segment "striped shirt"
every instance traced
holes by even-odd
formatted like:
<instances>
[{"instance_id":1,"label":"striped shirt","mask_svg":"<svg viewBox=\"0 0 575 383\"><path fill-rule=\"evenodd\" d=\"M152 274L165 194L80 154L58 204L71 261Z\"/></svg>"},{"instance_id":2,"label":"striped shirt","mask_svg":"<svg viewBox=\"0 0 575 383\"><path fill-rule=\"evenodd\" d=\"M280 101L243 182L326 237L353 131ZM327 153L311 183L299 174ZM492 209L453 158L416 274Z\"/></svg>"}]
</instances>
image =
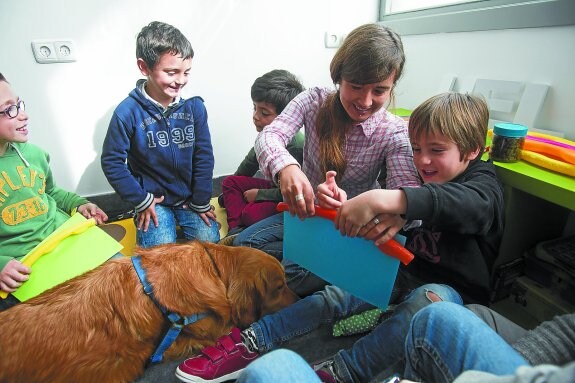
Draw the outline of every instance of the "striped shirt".
<instances>
[{"instance_id":1,"label":"striped shirt","mask_svg":"<svg viewBox=\"0 0 575 383\"><path fill-rule=\"evenodd\" d=\"M338 184L350 198L368 190L381 188L377 180L380 170L386 171L386 189L396 189L406 186L419 186L420 182L413 161L413 155L405 121L382 108L365 121L354 126L346 136L344 153L347 163L345 173ZM301 127L305 125L304 155L302 169L314 189L325 180L325 174L320 170L319 152L319 138L317 133L316 120L318 110L332 90L325 88L311 88L298 95L290 102L279 116L258 135L255 144L255 149L262 172L268 179L275 179L277 173L287 166L294 164L299 166L298 162L287 152L286 146Z\"/></svg>"}]
</instances>

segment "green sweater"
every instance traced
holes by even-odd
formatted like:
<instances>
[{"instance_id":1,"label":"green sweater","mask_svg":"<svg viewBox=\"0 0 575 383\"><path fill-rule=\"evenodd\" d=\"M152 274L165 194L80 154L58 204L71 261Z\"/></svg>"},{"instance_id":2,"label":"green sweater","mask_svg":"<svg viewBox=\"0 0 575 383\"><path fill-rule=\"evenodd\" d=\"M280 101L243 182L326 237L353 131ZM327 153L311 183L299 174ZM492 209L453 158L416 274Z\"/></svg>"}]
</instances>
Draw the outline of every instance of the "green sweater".
<instances>
[{"instance_id":1,"label":"green sweater","mask_svg":"<svg viewBox=\"0 0 575 383\"><path fill-rule=\"evenodd\" d=\"M0 159L0 271L12 258L20 259L69 218L68 214L75 208L90 201L73 193L62 190L55 185L49 163L49 155L37 146L26 143L17 143L9 146L5 154Z\"/></svg>"},{"instance_id":2,"label":"green sweater","mask_svg":"<svg viewBox=\"0 0 575 383\"><path fill-rule=\"evenodd\" d=\"M234 175L248 176L253 177L259 169L259 164L253 146L239 166ZM288 151L298 162L301 165L303 161L303 148L305 137L301 130L300 130L286 147ZM259 190L256 196L256 201L276 201L281 202L283 199L279 188L272 188L270 189L259 189Z\"/></svg>"}]
</instances>

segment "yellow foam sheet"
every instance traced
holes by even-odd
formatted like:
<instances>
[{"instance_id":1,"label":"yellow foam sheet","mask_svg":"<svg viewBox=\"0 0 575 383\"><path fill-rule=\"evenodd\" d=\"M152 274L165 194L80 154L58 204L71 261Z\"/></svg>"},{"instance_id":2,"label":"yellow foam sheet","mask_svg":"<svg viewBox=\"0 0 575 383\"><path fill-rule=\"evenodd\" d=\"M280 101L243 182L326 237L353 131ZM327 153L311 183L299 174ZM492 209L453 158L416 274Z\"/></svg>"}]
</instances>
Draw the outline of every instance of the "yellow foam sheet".
<instances>
[{"instance_id":1,"label":"yellow foam sheet","mask_svg":"<svg viewBox=\"0 0 575 383\"><path fill-rule=\"evenodd\" d=\"M31 266L32 272L29 279L12 294L21 301L24 301L38 295L44 291L61 283L95 268L116 254L122 249L122 245L96 226L94 226L79 234L66 237L51 251L43 255ZM60 231L79 224L86 220L81 214L77 213L69 219L53 233L40 243L37 247L41 246Z\"/></svg>"}]
</instances>

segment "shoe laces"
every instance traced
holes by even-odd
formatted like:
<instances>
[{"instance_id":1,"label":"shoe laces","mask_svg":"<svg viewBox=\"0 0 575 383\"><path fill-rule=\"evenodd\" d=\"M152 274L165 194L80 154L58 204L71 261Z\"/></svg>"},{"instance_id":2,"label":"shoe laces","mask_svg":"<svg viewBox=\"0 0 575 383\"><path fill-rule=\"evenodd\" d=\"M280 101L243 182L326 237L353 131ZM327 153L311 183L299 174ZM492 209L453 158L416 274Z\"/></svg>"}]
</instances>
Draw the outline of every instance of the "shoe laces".
<instances>
[{"instance_id":1,"label":"shoe laces","mask_svg":"<svg viewBox=\"0 0 575 383\"><path fill-rule=\"evenodd\" d=\"M314 370L323 383L340 383L342 382L337 375L333 359L328 359L313 366Z\"/></svg>"}]
</instances>

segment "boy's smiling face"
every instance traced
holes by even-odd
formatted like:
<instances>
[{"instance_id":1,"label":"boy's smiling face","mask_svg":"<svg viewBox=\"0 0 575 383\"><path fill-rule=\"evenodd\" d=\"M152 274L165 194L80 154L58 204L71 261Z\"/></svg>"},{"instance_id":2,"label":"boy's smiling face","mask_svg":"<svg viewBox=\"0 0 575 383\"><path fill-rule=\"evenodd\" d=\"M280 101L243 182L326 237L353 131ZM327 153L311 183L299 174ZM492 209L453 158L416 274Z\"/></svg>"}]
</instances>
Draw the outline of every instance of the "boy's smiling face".
<instances>
[{"instance_id":1,"label":"boy's smiling face","mask_svg":"<svg viewBox=\"0 0 575 383\"><path fill-rule=\"evenodd\" d=\"M28 123L28 114L22 109L20 109L16 117L12 118L5 114L0 114L0 155L4 154L9 142L28 142L28 131L27 127ZM0 81L0 111L4 111L9 107L18 103L19 99L14 93L10 85L4 81Z\"/></svg>"},{"instance_id":2,"label":"boy's smiling face","mask_svg":"<svg viewBox=\"0 0 575 383\"><path fill-rule=\"evenodd\" d=\"M450 181L465 171L470 161L476 158L479 153L479 148L477 151L464 156L463 160L460 159L460 150L454 142L443 136L438 134L430 135L422 134L416 139L411 139L415 166L424 183L433 183L442 184Z\"/></svg>"},{"instance_id":3,"label":"boy's smiling face","mask_svg":"<svg viewBox=\"0 0 575 383\"><path fill-rule=\"evenodd\" d=\"M138 66L142 74L147 77L146 90L147 94L166 108L180 93L183 88L187 83L189 74L191 68L192 58L186 59L168 52L160 55L160 58L154 68L149 68L142 59L138 59Z\"/></svg>"}]
</instances>

